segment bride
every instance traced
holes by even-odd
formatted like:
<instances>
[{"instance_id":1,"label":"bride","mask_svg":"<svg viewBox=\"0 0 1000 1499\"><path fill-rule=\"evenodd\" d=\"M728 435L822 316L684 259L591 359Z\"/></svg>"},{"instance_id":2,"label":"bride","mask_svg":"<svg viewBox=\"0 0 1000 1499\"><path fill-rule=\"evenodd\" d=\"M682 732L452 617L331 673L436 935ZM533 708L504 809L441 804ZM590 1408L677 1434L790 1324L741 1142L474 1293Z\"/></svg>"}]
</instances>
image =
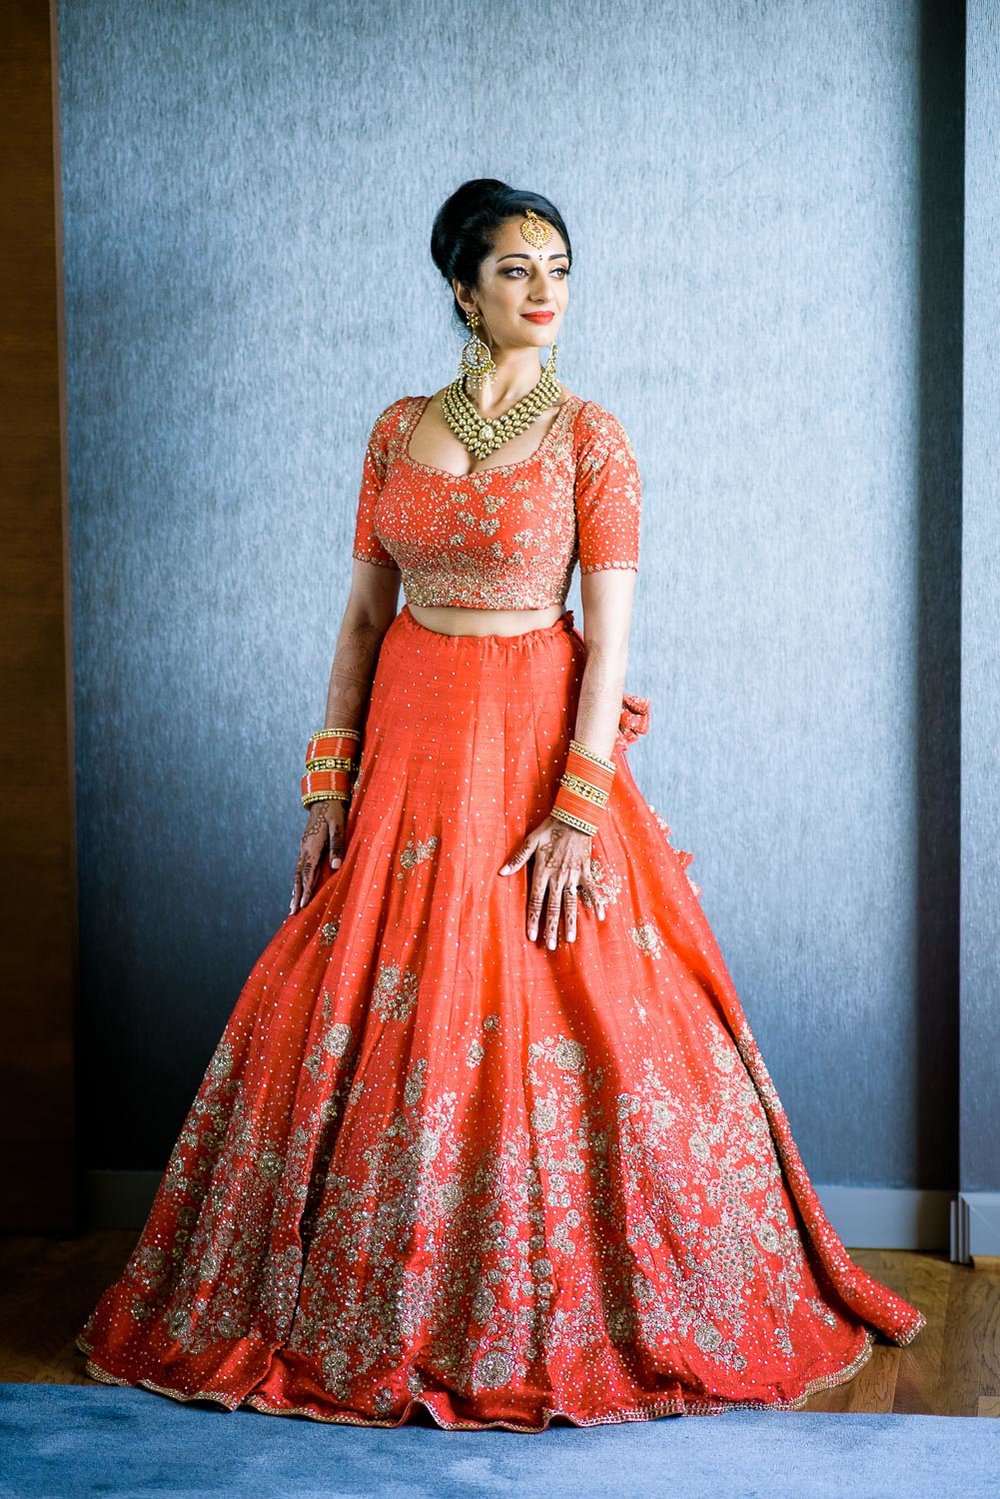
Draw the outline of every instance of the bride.
<instances>
[{"instance_id":1,"label":"bride","mask_svg":"<svg viewBox=\"0 0 1000 1499\"><path fill-rule=\"evenodd\" d=\"M354 532L352 581L333 661L323 726L306 740L301 792L306 818L288 915L250 972L190 1108L134 1251L77 1336L91 1377L184 1399L361 1425L398 1425L424 1411L441 1427L541 1431L556 1417L579 1425L803 1405L813 1391L849 1380L869 1358L876 1335L907 1344L925 1323L924 1314L855 1265L823 1212L688 871L692 855L677 849L633 778L627 748L650 727L650 702L624 690L643 497L635 451L619 419L556 379L556 339L569 312L570 233L545 197L480 178L462 184L436 214L430 246L466 341L456 379L432 395L403 395L381 410L367 441ZM575 567L581 572L582 633L564 603Z\"/></svg>"}]
</instances>

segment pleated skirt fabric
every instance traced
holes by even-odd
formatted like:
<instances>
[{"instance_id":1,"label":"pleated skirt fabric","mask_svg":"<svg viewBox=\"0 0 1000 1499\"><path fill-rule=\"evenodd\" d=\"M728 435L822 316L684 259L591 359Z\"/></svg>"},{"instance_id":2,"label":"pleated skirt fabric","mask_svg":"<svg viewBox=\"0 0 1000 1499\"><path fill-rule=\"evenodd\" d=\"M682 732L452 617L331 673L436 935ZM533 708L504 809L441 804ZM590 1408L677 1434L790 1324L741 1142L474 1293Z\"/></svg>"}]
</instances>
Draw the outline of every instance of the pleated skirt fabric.
<instances>
[{"instance_id":1,"label":"pleated skirt fabric","mask_svg":"<svg viewBox=\"0 0 1000 1499\"><path fill-rule=\"evenodd\" d=\"M556 623L515 636L447 636L422 627L404 605L382 640L341 867L325 869L309 905L284 920L251 971L203 1076L132 1256L77 1335L90 1376L175 1397L359 1425L398 1425L423 1407L440 1427L541 1431L554 1417L585 1425L749 1407L787 1409L853 1376L870 1356L875 1335L905 1345L926 1322L922 1312L854 1265L822 1210L688 871L691 855L670 845L668 826L644 799L628 764L628 746L651 722L647 700L625 697L613 755L617 773L593 850L607 918L581 903L575 943L527 939L525 917L532 863L506 877L497 871L552 806L573 728L586 647L568 609Z\"/></svg>"}]
</instances>

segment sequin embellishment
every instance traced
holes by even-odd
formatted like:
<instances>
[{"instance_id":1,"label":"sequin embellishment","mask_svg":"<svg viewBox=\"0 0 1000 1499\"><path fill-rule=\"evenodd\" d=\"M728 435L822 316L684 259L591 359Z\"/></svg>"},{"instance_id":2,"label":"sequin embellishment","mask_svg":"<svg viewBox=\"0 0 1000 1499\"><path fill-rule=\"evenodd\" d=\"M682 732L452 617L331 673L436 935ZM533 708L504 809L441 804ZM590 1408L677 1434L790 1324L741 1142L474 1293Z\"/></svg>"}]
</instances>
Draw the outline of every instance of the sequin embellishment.
<instances>
[{"instance_id":1,"label":"sequin embellishment","mask_svg":"<svg viewBox=\"0 0 1000 1499\"><path fill-rule=\"evenodd\" d=\"M602 569L638 569L642 485L631 441L618 419L596 403L569 396L533 455L510 464L490 465L467 476L457 476L413 460L408 453L408 440L430 397L402 397L383 410L373 426L366 451L356 517L353 554L357 559L400 569L407 603L501 609L537 608L565 601L577 561L583 574Z\"/></svg>"}]
</instances>

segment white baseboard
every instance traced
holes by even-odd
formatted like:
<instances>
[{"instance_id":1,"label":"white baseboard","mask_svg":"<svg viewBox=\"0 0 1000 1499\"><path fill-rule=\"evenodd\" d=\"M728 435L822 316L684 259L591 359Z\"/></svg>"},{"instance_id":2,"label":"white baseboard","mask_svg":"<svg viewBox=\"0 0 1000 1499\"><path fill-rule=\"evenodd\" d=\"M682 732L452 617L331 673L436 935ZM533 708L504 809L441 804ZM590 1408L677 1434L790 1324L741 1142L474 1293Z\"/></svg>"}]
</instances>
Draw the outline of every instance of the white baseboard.
<instances>
[{"instance_id":1,"label":"white baseboard","mask_svg":"<svg viewBox=\"0 0 1000 1499\"><path fill-rule=\"evenodd\" d=\"M954 1194L944 1191L911 1189L816 1186L817 1196L840 1238L848 1248L880 1248L943 1252L949 1248L949 1227ZM89 1229L142 1229L162 1174L149 1171L94 1170L87 1173L87 1218ZM992 1230L994 1240L1000 1245L1000 1194L963 1194L958 1201L984 1198L993 1204ZM975 1217L972 1237L975 1243L991 1243L985 1203ZM980 1254L999 1253L998 1249L978 1248Z\"/></svg>"},{"instance_id":2,"label":"white baseboard","mask_svg":"<svg viewBox=\"0 0 1000 1499\"><path fill-rule=\"evenodd\" d=\"M945 1190L859 1187L828 1185L815 1185L824 1210L847 1248L900 1249L932 1253L945 1252L949 1244L949 1213L954 1194Z\"/></svg>"},{"instance_id":3,"label":"white baseboard","mask_svg":"<svg viewBox=\"0 0 1000 1499\"><path fill-rule=\"evenodd\" d=\"M975 1256L988 1257L1000 1256L1000 1192L960 1192L952 1203L950 1226L950 1257L953 1261L968 1262Z\"/></svg>"}]
</instances>

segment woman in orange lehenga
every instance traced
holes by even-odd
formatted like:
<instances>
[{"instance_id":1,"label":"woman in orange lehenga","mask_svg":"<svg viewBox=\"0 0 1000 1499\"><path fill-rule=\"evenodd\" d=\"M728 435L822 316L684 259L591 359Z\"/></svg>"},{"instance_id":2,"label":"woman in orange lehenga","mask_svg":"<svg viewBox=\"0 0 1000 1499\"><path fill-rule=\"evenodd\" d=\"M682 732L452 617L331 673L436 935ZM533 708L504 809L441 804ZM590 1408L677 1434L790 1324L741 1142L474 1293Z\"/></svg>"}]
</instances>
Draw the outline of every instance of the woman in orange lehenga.
<instances>
[{"instance_id":1,"label":"woman in orange lehenga","mask_svg":"<svg viewBox=\"0 0 1000 1499\"><path fill-rule=\"evenodd\" d=\"M363 1425L397 1425L426 1411L442 1427L542 1430L555 1415L580 1426L742 1408L787 1409L853 1376L870 1356L875 1334L906 1345L924 1324L923 1313L853 1264L820 1206L724 962L668 827L642 797L627 762L627 745L648 727L648 701L622 694L639 536L640 481L630 440L614 415L554 380L555 339L568 303L570 235L549 200L490 179L464 183L436 216L431 251L472 331L457 380L433 397L401 397L379 414L366 451L354 541L353 583L335 653L324 730L309 741L302 796L308 811L290 913L252 970L205 1073L132 1256L78 1335L92 1377L191 1399ZM574 564L580 564L584 635L563 606Z\"/></svg>"}]
</instances>

